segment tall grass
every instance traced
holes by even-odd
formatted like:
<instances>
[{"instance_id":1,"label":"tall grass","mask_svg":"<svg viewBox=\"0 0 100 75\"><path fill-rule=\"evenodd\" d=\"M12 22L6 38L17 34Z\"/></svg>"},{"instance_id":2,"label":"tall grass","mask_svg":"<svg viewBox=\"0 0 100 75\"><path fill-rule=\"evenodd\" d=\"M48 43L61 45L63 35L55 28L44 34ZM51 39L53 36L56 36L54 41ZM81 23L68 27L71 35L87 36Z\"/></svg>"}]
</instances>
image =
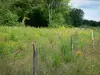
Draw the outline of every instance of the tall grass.
<instances>
[{"instance_id":1,"label":"tall grass","mask_svg":"<svg viewBox=\"0 0 100 75\"><path fill-rule=\"evenodd\" d=\"M32 55L33 51L32 49L32 45L34 42L37 46L38 50L38 75L100 75L100 63L99 65L100 59L99 52L100 54L100 47L99 49L100 43L99 44L100 38L100 29L98 28L79 29L77 28L43 28L19 27L0 27L0 75L32 75ZM95 45L93 49L92 46L91 33L92 29L94 29L95 43ZM73 51L71 48L71 37L73 34L73 46Z\"/></svg>"}]
</instances>

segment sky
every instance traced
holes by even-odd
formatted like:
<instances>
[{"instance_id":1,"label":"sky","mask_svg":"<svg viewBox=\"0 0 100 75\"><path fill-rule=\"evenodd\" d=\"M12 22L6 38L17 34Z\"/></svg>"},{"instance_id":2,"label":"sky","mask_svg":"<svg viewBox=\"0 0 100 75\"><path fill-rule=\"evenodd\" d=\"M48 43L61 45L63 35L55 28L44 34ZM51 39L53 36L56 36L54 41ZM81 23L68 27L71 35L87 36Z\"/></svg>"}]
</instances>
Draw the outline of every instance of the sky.
<instances>
[{"instance_id":1,"label":"sky","mask_svg":"<svg viewBox=\"0 0 100 75\"><path fill-rule=\"evenodd\" d=\"M73 7L82 9L84 12L85 13L84 18L85 19L91 20L100 21L100 0L71 0L70 6L71 5Z\"/></svg>"}]
</instances>

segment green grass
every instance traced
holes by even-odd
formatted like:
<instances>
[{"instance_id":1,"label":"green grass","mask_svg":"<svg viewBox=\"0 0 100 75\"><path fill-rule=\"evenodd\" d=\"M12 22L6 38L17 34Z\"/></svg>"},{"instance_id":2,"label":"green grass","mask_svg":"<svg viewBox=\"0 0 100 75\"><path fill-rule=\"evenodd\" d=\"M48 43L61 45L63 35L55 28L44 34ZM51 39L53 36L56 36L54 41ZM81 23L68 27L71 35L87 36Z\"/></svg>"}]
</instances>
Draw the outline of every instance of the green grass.
<instances>
[{"instance_id":1,"label":"green grass","mask_svg":"<svg viewBox=\"0 0 100 75\"><path fill-rule=\"evenodd\" d=\"M40 28L22 27L0 27L0 75L32 75L32 55L33 51L32 44L35 43L37 47L38 51L38 75L100 75L100 53L100 28L94 28L82 29L81 30L77 28L63 28L65 27L59 28ZM92 29L94 29L95 45L93 49L92 46L91 33ZM74 42L74 47L72 51L71 49L71 37L73 34ZM80 53L82 54L77 54L78 51L82 52Z\"/></svg>"}]
</instances>

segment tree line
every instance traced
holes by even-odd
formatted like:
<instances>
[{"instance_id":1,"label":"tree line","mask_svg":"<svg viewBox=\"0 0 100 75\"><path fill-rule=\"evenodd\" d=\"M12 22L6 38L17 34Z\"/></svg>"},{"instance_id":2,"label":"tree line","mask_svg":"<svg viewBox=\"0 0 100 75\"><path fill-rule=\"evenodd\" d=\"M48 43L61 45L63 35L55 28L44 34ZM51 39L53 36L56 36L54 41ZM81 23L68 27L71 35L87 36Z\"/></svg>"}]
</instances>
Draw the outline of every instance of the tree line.
<instances>
[{"instance_id":1,"label":"tree line","mask_svg":"<svg viewBox=\"0 0 100 75\"><path fill-rule=\"evenodd\" d=\"M95 26L99 26L100 24L100 22L85 20L83 19L84 15L84 11L80 9L75 8L71 8L70 4L69 6L70 0L0 0L0 25L15 26L26 26L43 27L55 27L71 25L72 26L78 26L76 27L83 25Z\"/></svg>"}]
</instances>

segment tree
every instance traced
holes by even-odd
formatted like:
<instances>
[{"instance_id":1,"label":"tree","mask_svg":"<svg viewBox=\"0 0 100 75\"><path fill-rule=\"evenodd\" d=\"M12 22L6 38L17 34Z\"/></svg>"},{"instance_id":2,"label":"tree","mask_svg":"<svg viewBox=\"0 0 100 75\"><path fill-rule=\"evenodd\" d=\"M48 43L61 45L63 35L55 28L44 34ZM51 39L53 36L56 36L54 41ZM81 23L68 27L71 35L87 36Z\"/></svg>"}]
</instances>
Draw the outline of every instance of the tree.
<instances>
[{"instance_id":1,"label":"tree","mask_svg":"<svg viewBox=\"0 0 100 75\"><path fill-rule=\"evenodd\" d=\"M43 26L47 26L47 25L52 23L52 26L55 22L55 24L59 24L60 25L64 23L65 22L64 18L64 14L67 13L68 13L69 9L69 5L68 4L70 0L1 0L0 3L0 7L1 5L0 10L0 17L2 24L4 23L9 24L12 22L13 25L15 21L16 22L21 22L22 24L23 25L28 24L30 25L31 23L31 26L36 26L37 24L37 27L40 26L38 27L42 26L43 23ZM10 20L11 20L10 22L9 20Z\"/></svg>"},{"instance_id":2,"label":"tree","mask_svg":"<svg viewBox=\"0 0 100 75\"><path fill-rule=\"evenodd\" d=\"M70 15L66 15L65 19L66 17L66 23L76 26L81 26L82 24L84 14L83 10L75 8L72 8L70 13L68 14Z\"/></svg>"},{"instance_id":3,"label":"tree","mask_svg":"<svg viewBox=\"0 0 100 75\"><path fill-rule=\"evenodd\" d=\"M54 19L55 20L60 19L57 17L64 18L63 15L65 13L69 11L68 8L69 8L69 4L68 6L70 0L45 0L45 5L47 9L45 10L48 10L48 20L50 25ZM57 15L58 13L58 17ZM61 17L61 15L62 15L62 16ZM62 19L61 18L61 20L62 20ZM55 21L54 20L54 22L55 22Z\"/></svg>"},{"instance_id":4,"label":"tree","mask_svg":"<svg viewBox=\"0 0 100 75\"><path fill-rule=\"evenodd\" d=\"M22 25L25 25L25 20L29 18L27 16L28 14L31 10L31 5L30 7L31 3L32 0L20 0L16 1L16 0L15 1L11 6L11 10L14 14L15 13L20 17L22 18ZM12 11L12 10L13 10L14 11Z\"/></svg>"},{"instance_id":5,"label":"tree","mask_svg":"<svg viewBox=\"0 0 100 75\"><path fill-rule=\"evenodd\" d=\"M15 25L19 22L16 21L18 20L18 16L10 11L9 8L10 8L10 4L14 1L12 0L0 0L0 25L9 25L10 26Z\"/></svg>"},{"instance_id":6,"label":"tree","mask_svg":"<svg viewBox=\"0 0 100 75\"><path fill-rule=\"evenodd\" d=\"M32 16L33 14L34 16L34 12L36 12L37 10L44 13L41 13L40 18L42 16L45 21L49 21L45 23L47 23L51 26L52 25L56 22L56 24L61 23L62 22L63 24L64 20L63 14L69 11L68 7L69 8L68 2L69 4L69 0L33 0L33 3L34 7L33 5L34 8L32 12L30 13L33 13ZM57 21L58 19L58 23Z\"/></svg>"},{"instance_id":7,"label":"tree","mask_svg":"<svg viewBox=\"0 0 100 75\"><path fill-rule=\"evenodd\" d=\"M84 19L83 21L83 25L92 26L96 26L94 27L99 26L100 26L100 22L99 22L92 20L88 20Z\"/></svg>"},{"instance_id":8,"label":"tree","mask_svg":"<svg viewBox=\"0 0 100 75\"><path fill-rule=\"evenodd\" d=\"M98 25L100 28L100 22L99 20Z\"/></svg>"}]
</instances>

